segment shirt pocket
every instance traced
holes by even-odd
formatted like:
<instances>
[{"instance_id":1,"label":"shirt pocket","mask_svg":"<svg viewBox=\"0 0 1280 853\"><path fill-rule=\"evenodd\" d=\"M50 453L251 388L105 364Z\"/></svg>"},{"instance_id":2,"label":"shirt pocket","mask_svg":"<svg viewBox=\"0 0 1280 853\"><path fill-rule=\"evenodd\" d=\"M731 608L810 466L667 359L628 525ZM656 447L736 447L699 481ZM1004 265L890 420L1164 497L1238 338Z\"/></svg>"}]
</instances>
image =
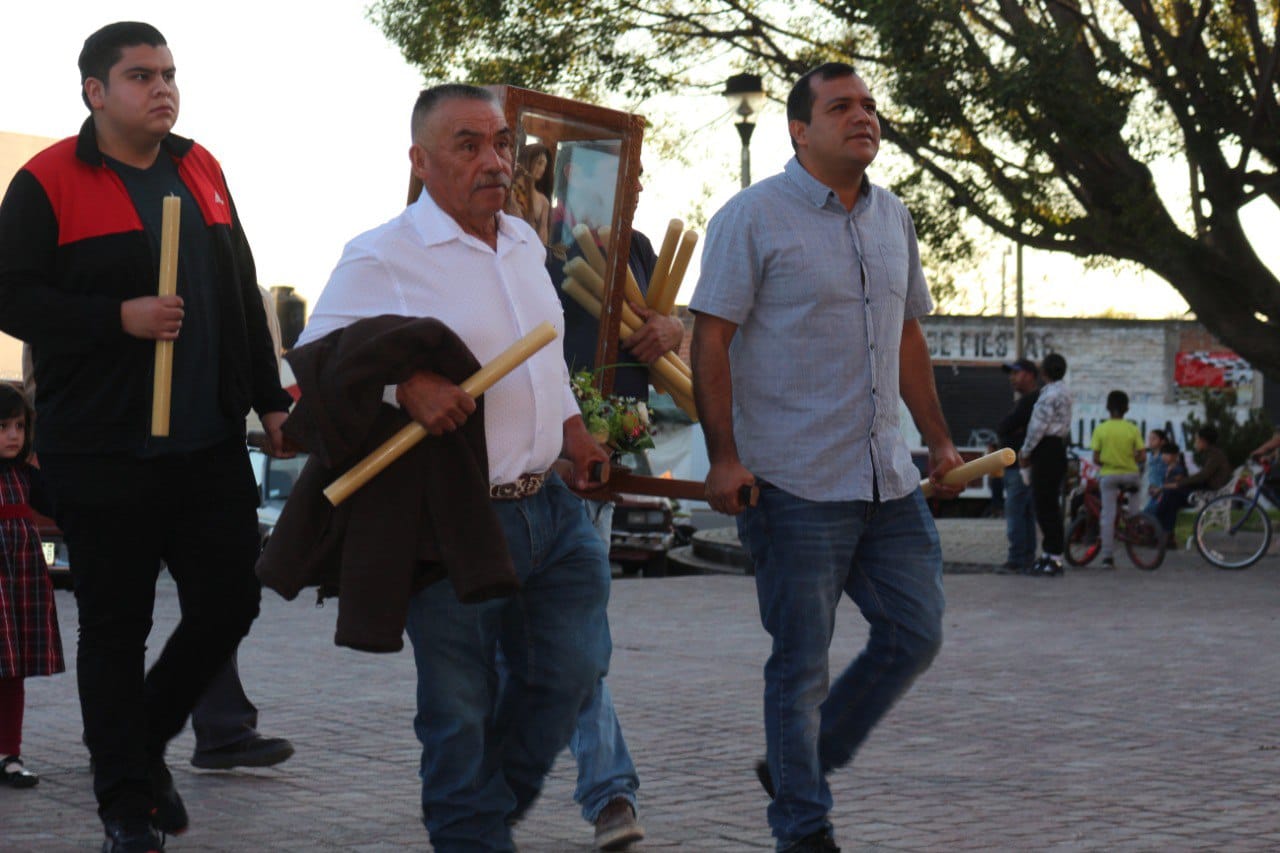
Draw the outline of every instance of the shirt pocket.
<instances>
[{"instance_id":1,"label":"shirt pocket","mask_svg":"<svg viewBox=\"0 0 1280 853\"><path fill-rule=\"evenodd\" d=\"M879 286L882 282L888 294L894 295L899 302L905 302L907 297L909 276L907 247L904 242L893 240L880 240L876 253L869 253L870 256L879 258L881 266L877 282L872 286Z\"/></svg>"}]
</instances>

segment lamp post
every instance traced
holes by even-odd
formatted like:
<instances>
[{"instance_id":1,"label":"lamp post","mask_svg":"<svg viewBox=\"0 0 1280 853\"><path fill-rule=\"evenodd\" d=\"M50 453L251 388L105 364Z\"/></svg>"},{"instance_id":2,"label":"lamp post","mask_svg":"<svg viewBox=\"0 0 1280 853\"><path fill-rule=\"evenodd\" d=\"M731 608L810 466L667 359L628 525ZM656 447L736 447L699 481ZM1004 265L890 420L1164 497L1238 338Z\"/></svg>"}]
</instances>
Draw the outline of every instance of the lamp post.
<instances>
[{"instance_id":1,"label":"lamp post","mask_svg":"<svg viewBox=\"0 0 1280 853\"><path fill-rule=\"evenodd\" d=\"M727 81L723 95L727 100L731 109L739 118L736 125L741 141L741 187L745 188L751 184L749 143L755 126L752 116L762 107L766 97L762 87L762 81L759 75L743 73L731 76Z\"/></svg>"},{"instance_id":2,"label":"lamp post","mask_svg":"<svg viewBox=\"0 0 1280 853\"><path fill-rule=\"evenodd\" d=\"M1001 258L1001 298L1000 303L1001 307L1000 312L1002 317L1007 316L1006 286L1007 270L1007 263L1012 251L1011 247L1006 246Z\"/></svg>"},{"instance_id":3,"label":"lamp post","mask_svg":"<svg viewBox=\"0 0 1280 853\"><path fill-rule=\"evenodd\" d=\"M1024 294L1023 281L1023 245L1020 238L1016 245L1016 294L1015 323L1016 357L1020 359L1025 357L1025 317L1023 309L1023 298Z\"/></svg>"}]
</instances>

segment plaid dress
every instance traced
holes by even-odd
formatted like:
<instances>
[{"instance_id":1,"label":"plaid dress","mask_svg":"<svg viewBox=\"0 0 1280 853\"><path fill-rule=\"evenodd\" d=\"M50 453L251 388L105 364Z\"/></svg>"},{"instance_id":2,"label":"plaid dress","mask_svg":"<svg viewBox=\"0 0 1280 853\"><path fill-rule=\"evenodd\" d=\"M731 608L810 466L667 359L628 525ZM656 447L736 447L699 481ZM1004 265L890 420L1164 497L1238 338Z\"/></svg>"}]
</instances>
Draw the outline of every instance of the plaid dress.
<instances>
[{"instance_id":1,"label":"plaid dress","mask_svg":"<svg viewBox=\"0 0 1280 853\"><path fill-rule=\"evenodd\" d=\"M52 587L36 527L30 515L31 468L24 463L0 461L0 678L48 675L64 671L65 667Z\"/></svg>"}]
</instances>

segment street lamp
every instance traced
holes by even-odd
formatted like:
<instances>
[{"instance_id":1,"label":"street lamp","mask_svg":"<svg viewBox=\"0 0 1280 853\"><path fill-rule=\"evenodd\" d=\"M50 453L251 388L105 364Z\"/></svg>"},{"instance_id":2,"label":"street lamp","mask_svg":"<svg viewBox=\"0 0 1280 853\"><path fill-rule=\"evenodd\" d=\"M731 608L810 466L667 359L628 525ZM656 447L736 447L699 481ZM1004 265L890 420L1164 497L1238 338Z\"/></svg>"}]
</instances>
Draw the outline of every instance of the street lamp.
<instances>
[{"instance_id":1,"label":"street lamp","mask_svg":"<svg viewBox=\"0 0 1280 853\"><path fill-rule=\"evenodd\" d=\"M723 94L729 103L730 109L740 117L736 124L742 143L741 160L741 185L744 189L751 184L749 142L755 127L752 117L763 106L766 96L762 86L762 81L759 75L743 73L731 76L727 81L725 90Z\"/></svg>"}]
</instances>

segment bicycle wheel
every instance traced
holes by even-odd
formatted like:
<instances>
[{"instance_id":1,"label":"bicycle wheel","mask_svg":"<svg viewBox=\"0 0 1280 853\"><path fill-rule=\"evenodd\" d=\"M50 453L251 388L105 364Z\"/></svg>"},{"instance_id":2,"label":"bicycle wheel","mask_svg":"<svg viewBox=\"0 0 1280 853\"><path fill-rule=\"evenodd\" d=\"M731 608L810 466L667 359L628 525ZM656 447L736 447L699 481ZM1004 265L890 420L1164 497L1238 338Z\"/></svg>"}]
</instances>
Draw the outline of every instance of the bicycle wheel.
<instances>
[{"instance_id":1,"label":"bicycle wheel","mask_svg":"<svg viewBox=\"0 0 1280 853\"><path fill-rule=\"evenodd\" d=\"M1130 559L1136 567L1148 571L1156 569L1162 564L1166 552L1167 538L1158 520L1149 513L1139 512L1127 516L1125 520L1124 538L1126 549Z\"/></svg>"},{"instance_id":2,"label":"bicycle wheel","mask_svg":"<svg viewBox=\"0 0 1280 853\"><path fill-rule=\"evenodd\" d=\"M1271 522L1265 511L1244 495L1222 495L1209 502L1197 515L1194 536L1197 549L1208 562L1222 569L1243 569L1252 565L1266 553L1271 539Z\"/></svg>"},{"instance_id":3,"label":"bicycle wheel","mask_svg":"<svg viewBox=\"0 0 1280 853\"><path fill-rule=\"evenodd\" d=\"M1086 566L1096 557L1100 550L1100 541L1098 524L1092 516L1086 513L1077 518L1070 524L1066 536L1065 558L1070 565L1080 567Z\"/></svg>"}]
</instances>

